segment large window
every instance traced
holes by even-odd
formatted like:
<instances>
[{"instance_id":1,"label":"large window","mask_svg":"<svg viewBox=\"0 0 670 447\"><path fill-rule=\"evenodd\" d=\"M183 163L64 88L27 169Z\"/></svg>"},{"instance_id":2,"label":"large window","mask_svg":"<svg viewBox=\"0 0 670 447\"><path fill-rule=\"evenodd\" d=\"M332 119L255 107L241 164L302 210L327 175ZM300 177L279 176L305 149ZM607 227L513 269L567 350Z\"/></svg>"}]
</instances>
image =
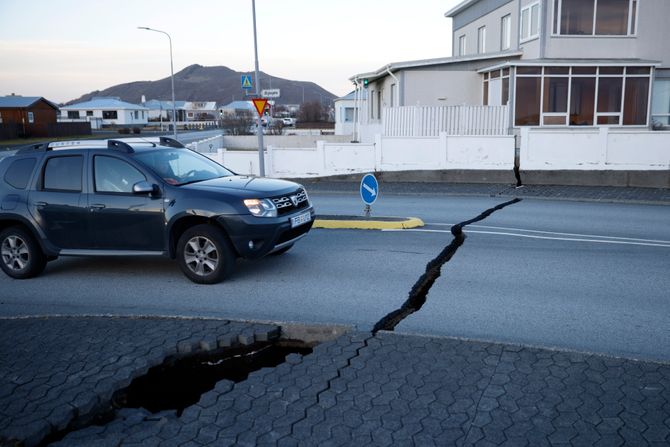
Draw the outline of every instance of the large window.
<instances>
[{"instance_id":1,"label":"large window","mask_svg":"<svg viewBox=\"0 0 670 447\"><path fill-rule=\"evenodd\" d=\"M78 111L67 111L68 120L69 119L79 119L80 117L80 112Z\"/></svg>"},{"instance_id":2,"label":"large window","mask_svg":"<svg viewBox=\"0 0 670 447\"><path fill-rule=\"evenodd\" d=\"M483 105L504 105L508 104L509 98L509 89L510 69L508 68L499 70L495 70L484 74L483 93Z\"/></svg>"},{"instance_id":3,"label":"large window","mask_svg":"<svg viewBox=\"0 0 670 447\"><path fill-rule=\"evenodd\" d=\"M524 41L533 39L539 37L540 15L540 6L539 2L527 6L521 10L520 31L520 41Z\"/></svg>"},{"instance_id":4,"label":"large window","mask_svg":"<svg viewBox=\"0 0 670 447\"><path fill-rule=\"evenodd\" d=\"M102 114L103 119L118 119L118 116L117 111L103 111Z\"/></svg>"},{"instance_id":5,"label":"large window","mask_svg":"<svg viewBox=\"0 0 670 447\"><path fill-rule=\"evenodd\" d=\"M467 36L463 35L459 37L459 55L462 56L466 54L466 37Z\"/></svg>"},{"instance_id":6,"label":"large window","mask_svg":"<svg viewBox=\"0 0 670 447\"><path fill-rule=\"evenodd\" d=\"M517 67L515 126L545 126L642 125L647 125L651 68L647 67L604 67L586 66L572 67Z\"/></svg>"},{"instance_id":7,"label":"large window","mask_svg":"<svg viewBox=\"0 0 670 447\"><path fill-rule=\"evenodd\" d=\"M638 0L554 0L553 15L553 33L563 35L601 35L605 36L632 35L636 34L636 27Z\"/></svg>"},{"instance_id":8,"label":"large window","mask_svg":"<svg viewBox=\"0 0 670 447\"><path fill-rule=\"evenodd\" d=\"M507 50L511 48L511 15L507 15L501 18L501 50Z\"/></svg>"}]
</instances>

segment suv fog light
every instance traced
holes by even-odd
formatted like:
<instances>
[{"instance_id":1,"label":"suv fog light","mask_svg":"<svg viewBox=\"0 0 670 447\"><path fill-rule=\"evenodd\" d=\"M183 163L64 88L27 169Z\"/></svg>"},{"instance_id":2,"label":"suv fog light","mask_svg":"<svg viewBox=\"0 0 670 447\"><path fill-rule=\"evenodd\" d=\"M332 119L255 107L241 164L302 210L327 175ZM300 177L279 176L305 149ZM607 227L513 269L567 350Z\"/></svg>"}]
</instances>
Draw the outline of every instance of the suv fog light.
<instances>
[{"instance_id":1,"label":"suv fog light","mask_svg":"<svg viewBox=\"0 0 670 447\"><path fill-rule=\"evenodd\" d=\"M248 243L248 245L249 249L253 250L255 245L253 241L251 239Z\"/></svg>"}]
</instances>

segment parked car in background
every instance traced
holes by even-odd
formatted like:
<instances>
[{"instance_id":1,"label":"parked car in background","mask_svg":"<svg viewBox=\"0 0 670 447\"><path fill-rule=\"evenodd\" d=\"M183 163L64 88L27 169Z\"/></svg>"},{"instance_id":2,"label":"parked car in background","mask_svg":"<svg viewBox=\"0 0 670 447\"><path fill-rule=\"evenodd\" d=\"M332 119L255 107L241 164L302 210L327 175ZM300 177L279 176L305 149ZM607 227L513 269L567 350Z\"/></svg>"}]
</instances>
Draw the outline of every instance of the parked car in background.
<instances>
[{"instance_id":1,"label":"parked car in background","mask_svg":"<svg viewBox=\"0 0 670 447\"><path fill-rule=\"evenodd\" d=\"M61 256L102 256L163 255L176 259L183 273L194 282L209 284L221 281L232 274L237 257L252 259L286 252L298 240L306 235L313 224L314 212L305 189L299 184L282 180L240 176L204 156L185 147L175 140L161 137L152 139L86 140L32 145L0 160L0 266L7 275L19 279L33 277L42 272L47 262Z\"/></svg>"}]
</instances>

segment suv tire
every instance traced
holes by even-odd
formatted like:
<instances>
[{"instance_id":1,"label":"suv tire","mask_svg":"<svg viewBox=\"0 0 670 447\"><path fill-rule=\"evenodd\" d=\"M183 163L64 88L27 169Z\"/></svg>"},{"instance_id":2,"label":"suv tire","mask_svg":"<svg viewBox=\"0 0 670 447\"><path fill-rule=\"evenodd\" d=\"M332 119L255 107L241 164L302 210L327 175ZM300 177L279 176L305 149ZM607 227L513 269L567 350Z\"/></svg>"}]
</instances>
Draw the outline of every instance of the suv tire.
<instances>
[{"instance_id":1,"label":"suv tire","mask_svg":"<svg viewBox=\"0 0 670 447\"><path fill-rule=\"evenodd\" d=\"M232 247L223 231L217 227L206 224L201 224L187 229L180 237L177 246L177 261L184 274L195 283L206 284L212 284L220 282L232 274L236 258Z\"/></svg>"},{"instance_id":2,"label":"suv tire","mask_svg":"<svg viewBox=\"0 0 670 447\"><path fill-rule=\"evenodd\" d=\"M16 226L5 229L0 234L0 266L7 275L16 279L27 279L38 275L44 270L47 260L38 244L30 233L21 227Z\"/></svg>"}]
</instances>

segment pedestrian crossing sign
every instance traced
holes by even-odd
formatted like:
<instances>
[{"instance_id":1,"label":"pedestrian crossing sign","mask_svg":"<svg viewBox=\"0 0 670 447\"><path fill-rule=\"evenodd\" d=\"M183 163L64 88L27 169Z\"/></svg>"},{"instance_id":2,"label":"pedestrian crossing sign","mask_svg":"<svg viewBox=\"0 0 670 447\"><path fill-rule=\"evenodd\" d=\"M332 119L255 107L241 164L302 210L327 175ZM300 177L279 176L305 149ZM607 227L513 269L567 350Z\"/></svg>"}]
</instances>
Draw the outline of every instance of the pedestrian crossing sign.
<instances>
[{"instance_id":1,"label":"pedestrian crossing sign","mask_svg":"<svg viewBox=\"0 0 670 447\"><path fill-rule=\"evenodd\" d=\"M242 89L251 89L252 87L252 82L251 75L242 75L241 78Z\"/></svg>"}]
</instances>

